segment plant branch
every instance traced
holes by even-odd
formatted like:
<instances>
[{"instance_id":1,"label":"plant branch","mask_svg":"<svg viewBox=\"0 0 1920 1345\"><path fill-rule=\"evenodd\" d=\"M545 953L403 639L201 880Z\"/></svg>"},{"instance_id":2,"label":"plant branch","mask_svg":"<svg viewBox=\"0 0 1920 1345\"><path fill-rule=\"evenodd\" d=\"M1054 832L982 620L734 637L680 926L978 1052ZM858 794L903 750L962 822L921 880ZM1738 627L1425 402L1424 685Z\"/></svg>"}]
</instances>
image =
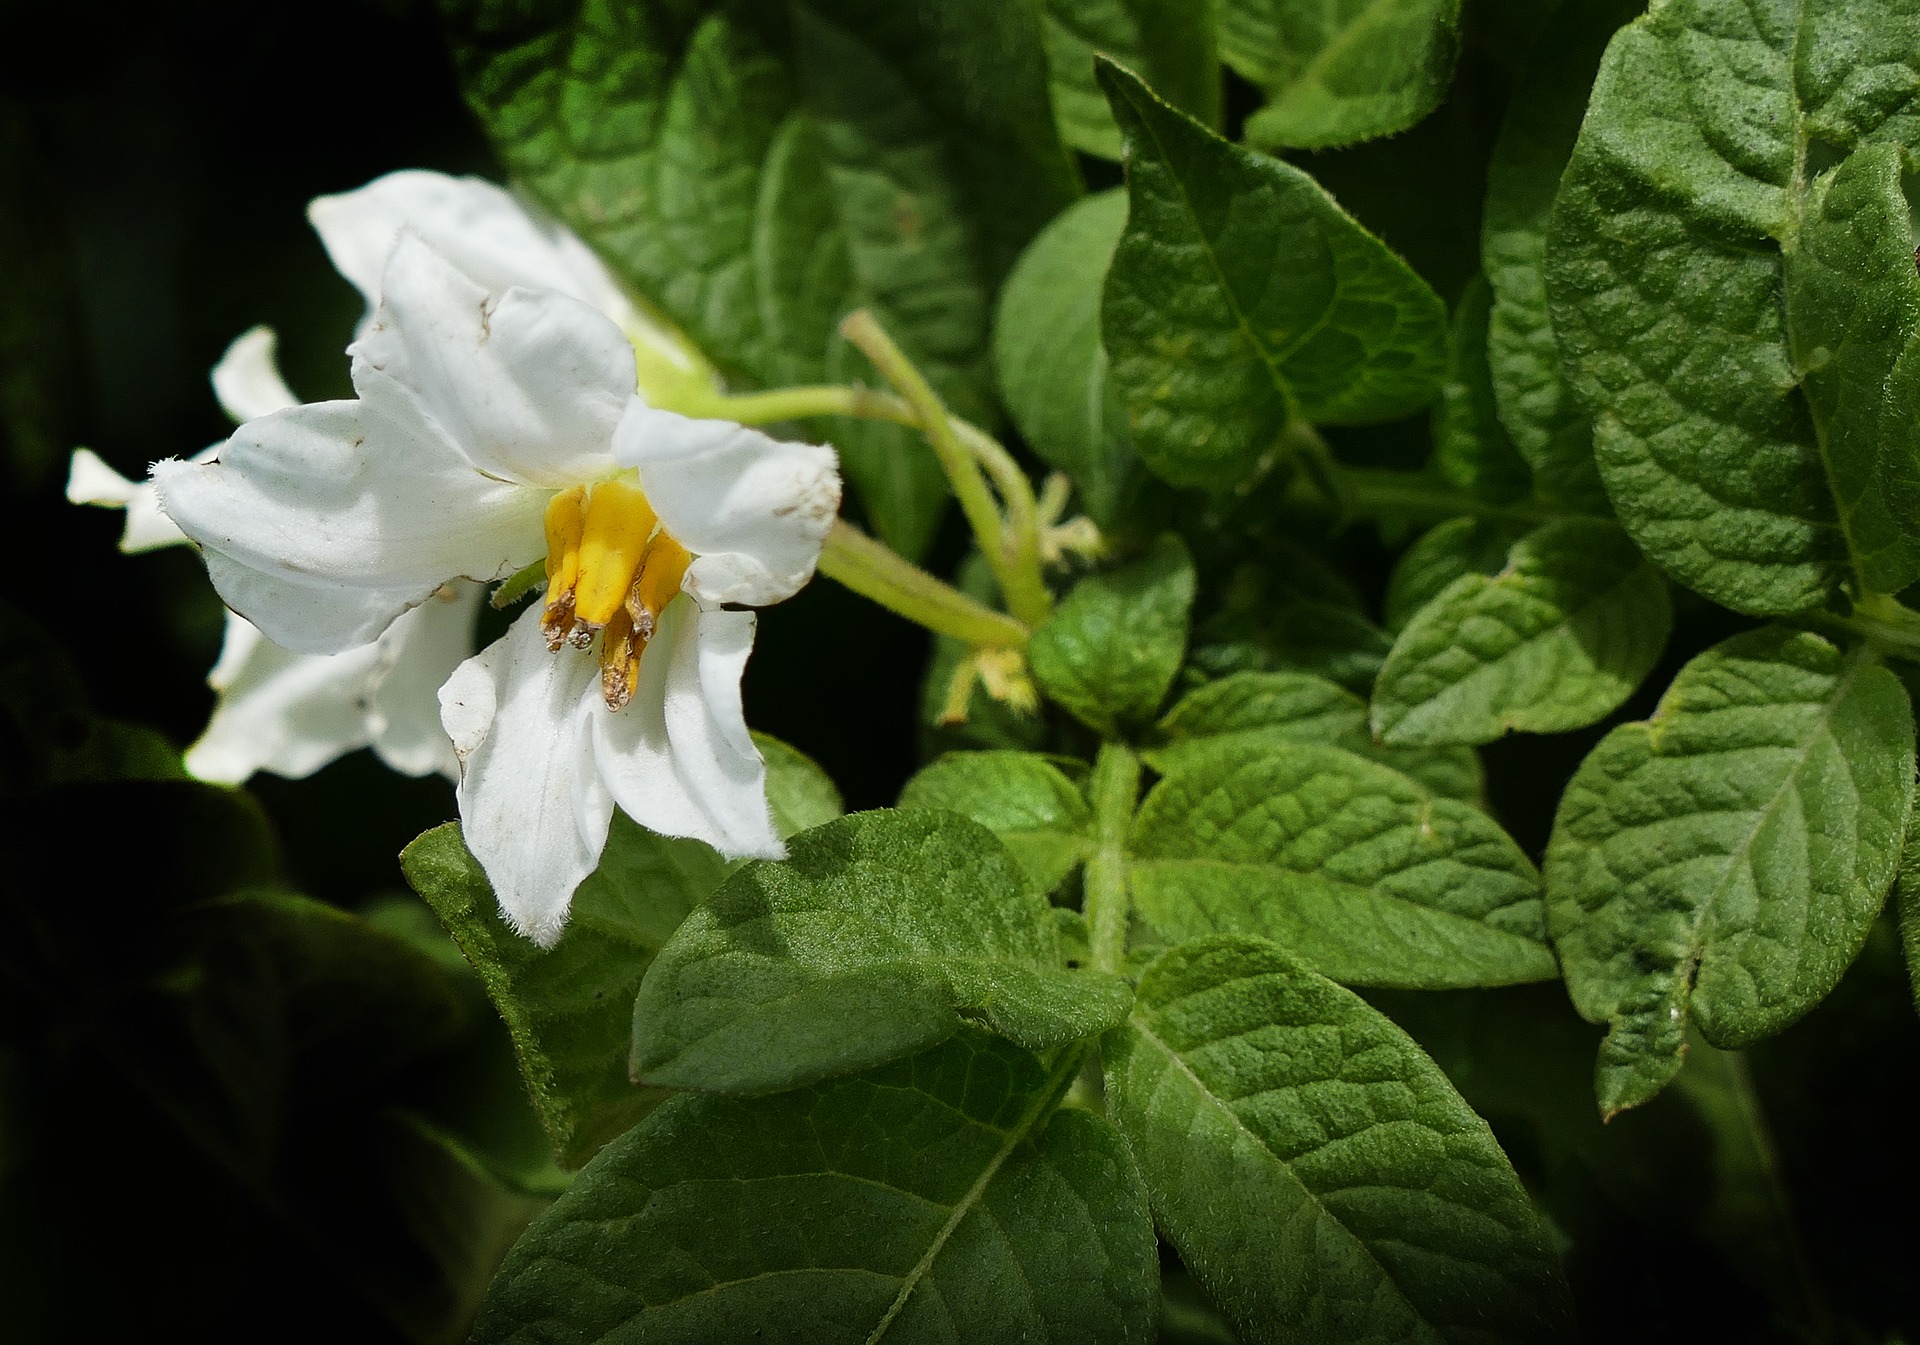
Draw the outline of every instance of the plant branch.
<instances>
[{"instance_id":1,"label":"plant branch","mask_svg":"<svg viewBox=\"0 0 1920 1345\"><path fill-rule=\"evenodd\" d=\"M1130 897L1123 844L1135 809L1141 773L1139 759L1124 745L1108 741L1099 749L1089 789L1094 812L1095 849L1087 864L1085 902L1092 966L1100 971L1118 971L1125 957Z\"/></svg>"},{"instance_id":2,"label":"plant branch","mask_svg":"<svg viewBox=\"0 0 1920 1345\"><path fill-rule=\"evenodd\" d=\"M916 566L844 520L837 520L827 539L819 561L819 572L882 606L934 632L960 639L977 648L1024 648L1031 631L1022 621L988 607Z\"/></svg>"}]
</instances>

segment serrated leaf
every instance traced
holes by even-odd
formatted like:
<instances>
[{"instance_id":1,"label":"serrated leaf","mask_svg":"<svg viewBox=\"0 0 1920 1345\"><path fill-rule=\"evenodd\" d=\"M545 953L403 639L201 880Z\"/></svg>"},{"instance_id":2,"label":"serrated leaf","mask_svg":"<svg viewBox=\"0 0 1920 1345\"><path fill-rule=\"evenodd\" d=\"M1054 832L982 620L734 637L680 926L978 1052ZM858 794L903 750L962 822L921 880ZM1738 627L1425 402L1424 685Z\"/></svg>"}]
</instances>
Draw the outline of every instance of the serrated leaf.
<instances>
[{"instance_id":1,"label":"serrated leaf","mask_svg":"<svg viewBox=\"0 0 1920 1345\"><path fill-rule=\"evenodd\" d=\"M1499 413L1515 447L1532 469L1535 492L1543 499L1581 510L1608 509L1594 460L1591 422L1564 379L1548 305L1545 273L1548 224L1555 195L1577 138L1598 63L1610 35L1645 9L1645 0L1590 0L1561 7L1532 46L1523 75L1511 98L1489 166L1482 238L1482 263L1495 297L1487 329L1488 366Z\"/></svg>"},{"instance_id":2,"label":"serrated leaf","mask_svg":"<svg viewBox=\"0 0 1920 1345\"><path fill-rule=\"evenodd\" d=\"M1221 932L1269 937L1335 980L1355 984L1431 988L1508 984L1552 977L1556 972L1546 938L1538 875L1518 846L1478 808L1434 796L1400 773L1331 746L1279 745L1244 751L1221 747L1161 780L1143 801L1126 843L1136 910L1171 944Z\"/></svg>"},{"instance_id":3,"label":"serrated leaf","mask_svg":"<svg viewBox=\"0 0 1920 1345\"><path fill-rule=\"evenodd\" d=\"M769 806L780 836L784 839L841 816L845 810L839 790L818 763L801 751L769 735L753 731L750 738L761 753L767 770L766 789Z\"/></svg>"},{"instance_id":4,"label":"serrated leaf","mask_svg":"<svg viewBox=\"0 0 1920 1345\"><path fill-rule=\"evenodd\" d=\"M1432 427L1434 445L1433 470L1452 485L1492 504L1506 504L1530 494L1533 479L1527 462L1519 454L1500 421L1489 369L1488 336L1493 294L1484 278L1476 278L1459 301L1452 326L1450 371L1434 409Z\"/></svg>"},{"instance_id":5,"label":"serrated leaf","mask_svg":"<svg viewBox=\"0 0 1920 1345\"><path fill-rule=\"evenodd\" d=\"M1495 1138L1426 1055L1381 1013L1263 940L1225 935L1171 950L1146 969L1135 1014L1103 1042L1109 1105L1144 1172L1157 1223L1248 1342L1307 1345L1336 1341L1537 1342L1571 1337L1571 1302L1544 1230Z\"/></svg>"},{"instance_id":6,"label":"serrated leaf","mask_svg":"<svg viewBox=\"0 0 1920 1345\"><path fill-rule=\"evenodd\" d=\"M1223 0L1220 20L1222 56L1234 69L1268 91L1271 102L1247 119L1247 141L1263 148L1337 146L1405 130L1434 110L1446 95L1458 48L1459 0Z\"/></svg>"},{"instance_id":7,"label":"serrated leaf","mask_svg":"<svg viewBox=\"0 0 1920 1345\"><path fill-rule=\"evenodd\" d=\"M1166 99L1208 125L1218 126L1221 113L1221 80L1211 4L1182 0L1041 0L1041 27L1050 70L1055 114L1063 140L1072 147L1110 159L1121 158L1121 136L1093 74L1096 51L1136 71Z\"/></svg>"},{"instance_id":8,"label":"serrated leaf","mask_svg":"<svg viewBox=\"0 0 1920 1345\"><path fill-rule=\"evenodd\" d=\"M1083 790L1044 755L1012 751L950 752L920 771L905 785L898 804L901 809L937 809L962 814L994 832L1042 893L1050 892L1090 854L1093 843L1091 813Z\"/></svg>"},{"instance_id":9,"label":"serrated leaf","mask_svg":"<svg viewBox=\"0 0 1920 1345\"><path fill-rule=\"evenodd\" d=\"M1056 1046L1103 1030L1124 1016L1131 992L1117 976L1065 970L1056 927L1046 902L990 831L954 813L885 810L852 815L796 837L787 861L753 863L736 874L683 923L647 972L633 1007L632 1073L652 1084L739 1093L766 1092L868 1067L928 1047L952 1035L970 1018L1033 1050Z\"/></svg>"},{"instance_id":10,"label":"serrated leaf","mask_svg":"<svg viewBox=\"0 0 1920 1345\"><path fill-rule=\"evenodd\" d=\"M1896 144L1867 145L1809 186L1797 245L1785 254L1787 315L1794 356L1822 443L1839 519L1861 580L1870 589L1892 593L1920 576L1920 460L1920 280L1911 210L1903 190L1903 150Z\"/></svg>"},{"instance_id":11,"label":"serrated leaf","mask_svg":"<svg viewBox=\"0 0 1920 1345\"><path fill-rule=\"evenodd\" d=\"M869 306L961 415L984 420L993 412L986 344L991 295L1022 245L1075 194L1074 174L1054 130L1037 16L1029 4L992 0L955 9L932 0L812 0L787 6L740 4L708 9L571 0L528 14L466 0L443 6L463 87L510 170L739 382L761 385L843 380L862 371L835 329L848 310ZM924 551L945 503L942 476L927 449L898 427L835 421L825 426L878 532L910 555Z\"/></svg>"},{"instance_id":12,"label":"serrated leaf","mask_svg":"<svg viewBox=\"0 0 1920 1345\"><path fill-rule=\"evenodd\" d=\"M1234 674L1195 689L1178 702L1158 726L1167 742L1144 751L1145 760L1163 775L1180 774L1223 749L1238 752L1299 743L1336 746L1398 769L1436 794L1478 804L1483 786L1477 755L1470 748L1390 749L1375 742L1367 726L1367 707L1359 697L1332 682L1305 674L1247 672Z\"/></svg>"},{"instance_id":13,"label":"serrated leaf","mask_svg":"<svg viewBox=\"0 0 1920 1345\"><path fill-rule=\"evenodd\" d=\"M1151 1339L1157 1284L1156 1245L1137 1166L1111 1125L1090 1113L1052 1108L1068 1076L1050 1075L1030 1054L970 1030L922 1056L864 1075L762 1099L677 1097L608 1149L508 1254L474 1333L476 1345L544 1341L751 1340L798 1345L1019 1340L1144 1345Z\"/></svg>"},{"instance_id":14,"label":"serrated leaf","mask_svg":"<svg viewBox=\"0 0 1920 1345\"><path fill-rule=\"evenodd\" d=\"M1230 487L1251 475L1295 419L1338 425L1393 420L1422 408L1435 396L1447 369L1446 313L1438 297L1405 263L1350 218L1309 176L1292 166L1226 142L1157 98L1133 76L1108 62L1099 74L1127 142L1128 220L1109 271L1102 309L1102 334L1137 449L1148 468L1174 485Z\"/></svg>"},{"instance_id":15,"label":"serrated leaf","mask_svg":"<svg viewBox=\"0 0 1920 1345\"><path fill-rule=\"evenodd\" d=\"M1035 631L1027 651L1032 672L1041 690L1089 726L1113 734L1121 724L1148 719L1158 710L1182 664L1195 585L1193 564L1183 541L1166 533L1141 560L1081 579L1062 601L1051 619Z\"/></svg>"},{"instance_id":16,"label":"serrated leaf","mask_svg":"<svg viewBox=\"0 0 1920 1345\"><path fill-rule=\"evenodd\" d=\"M1389 576L1382 612L1387 629L1397 633L1454 581L1470 573L1492 577L1505 568L1511 547L1525 533L1514 525L1492 520L1463 517L1445 521L1420 536L1401 554Z\"/></svg>"},{"instance_id":17,"label":"serrated leaf","mask_svg":"<svg viewBox=\"0 0 1920 1345\"><path fill-rule=\"evenodd\" d=\"M1679 579L1726 606L1762 615L1816 608L1857 568L1878 576L1876 518L1920 528L1898 512L1874 463L1914 452L1910 440L1868 446L1809 413L1789 347L1788 326L1823 306L1802 284L1783 282L1783 256L1808 246L1809 190L1820 165L1876 144L1913 145L1920 133L1908 89L1920 76L1920 15L1876 0L1802 0L1755 8L1741 0L1674 0L1621 31L1606 50L1587 115L1553 210L1547 275L1553 320L1575 391L1596 417L1596 452L1604 481L1623 522L1648 554ZM1883 249L1868 269L1906 293L1914 287L1887 274ZM1869 533L1850 539L1847 527L1863 521Z\"/></svg>"},{"instance_id":18,"label":"serrated leaf","mask_svg":"<svg viewBox=\"0 0 1920 1345\"><path fill-rule=\"evenodd\" d=\"M685 916L717 887L726 869L717 853L698 841L658 837L617 813L598 869L576 891L566 929L553 949L543 950L516 933L501 917L491 887L461 839L458 824L449 823L416 839L400 857L408 880L434 910L477 972L509 1031L536 1109L563 1166L577 1167L662 1100L663 1093L634 1086L626 1071L632 1002L645 970Z\"/></svg>"},{"instance_id":19,"label":"serrated leaf","mask_svg":"<svg viewBox=\"0 0 1920 1345\"><path fill-rule=\"evenodd\" d=\"M1595 1074L1601 1109L1608 1114L1645 1102L1679 1069L1689 1020L1717 1047L1739 1048L1779 1031L1825 997L1858 952L1893 880L1908 816L1914 769L1913 717L1906 692L1865 646L1850 651L1815 633L1770 627L1728 639L1686 665L1650 721L1617 727L1589 754L1563 795L1546 859L1550 926L1574 1004L1589 1021L1610 1025Z\"/></svg>"},{"instance_id":20,"label":"serrated leaf","mask_svg":"<svg viewBox=\"0 0 1920 1345\"><path fill-rule=\"evenodd\" d=\"M1085 511L1099 523L1112 522L1134 453L1100 339L1099 306L1105 275L1127 213L1125 195L1117 190L1078 201L1041 232L1009 275L998 305L993 350L1001 394L1016 425L1038 456L1073 480Z\"/></svg>"},{"instance_id":21,"label":"serrated leaf","mask_svg":"<svg viewBox=\"0 0 1920 1345\"><path fill-rule=\"evenodd\" d=\"M1570 518L1545 525L1513 545L1505 568L1498 575L1463 574L1413 616L1398 637L1375 686L1371 721L1382 740L1399 746L1491 742L1511 730L1553 732L1581 727L1605 717L1630 696L1657 660L1671 629L1672 611L1664 580L1615 525Z\"/></svg>"}]
</instances>

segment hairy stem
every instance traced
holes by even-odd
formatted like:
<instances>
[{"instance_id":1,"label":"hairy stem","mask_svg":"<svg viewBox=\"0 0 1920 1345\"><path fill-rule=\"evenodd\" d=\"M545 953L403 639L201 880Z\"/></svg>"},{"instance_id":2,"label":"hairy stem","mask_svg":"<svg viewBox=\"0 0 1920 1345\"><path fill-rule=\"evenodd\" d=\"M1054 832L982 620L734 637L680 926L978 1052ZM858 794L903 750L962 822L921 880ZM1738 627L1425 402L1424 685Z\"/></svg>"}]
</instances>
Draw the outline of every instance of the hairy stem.
<instances>
[{"instance_id":1,"label":"hairy stem","mask_svg":"<svg viewBox=\"0 0 1920 1345\"><path fill-rule=\"evenodd\" d=\"M880 605L932 631L959 639L977 647L1023 649L1031 631L1020 620L992 609L923 570L843 520L838 520L829 534L819 560L819 572Z\"/></svg>"},{"instance_id":2,"label":"hairy stem","mask_svg":"<svg viewBox=\"0 0 1920 1345\"><path fill-rule=\"evenodd\" d=\"M1533 525L1574 517L1593 517L1534 501L1518 501L1505 505L1493 505L1465 491L1459 490L1422 472L1337 466L1332 469L1345 507L1355 515L1369 517L1388 513L1414 516L1435 521L1464 516Z\"/></svg>"},{"instance_id":3,"label":"hairy stem","mask_svg":"<svg viewBox=\"0 0 1920 1345\"><path fill-rule=\"evenodd\" d=\"M1100 971L1118 971L1125 957L1130 902L1123 842L1137 802L1141 771L1139 759L1123 744L1104 742L1096 759L1089 790L1093 807L1095 851L1088 862L1085 885L1085 903L1092 966Z\"/></svg>"}]
</instances>

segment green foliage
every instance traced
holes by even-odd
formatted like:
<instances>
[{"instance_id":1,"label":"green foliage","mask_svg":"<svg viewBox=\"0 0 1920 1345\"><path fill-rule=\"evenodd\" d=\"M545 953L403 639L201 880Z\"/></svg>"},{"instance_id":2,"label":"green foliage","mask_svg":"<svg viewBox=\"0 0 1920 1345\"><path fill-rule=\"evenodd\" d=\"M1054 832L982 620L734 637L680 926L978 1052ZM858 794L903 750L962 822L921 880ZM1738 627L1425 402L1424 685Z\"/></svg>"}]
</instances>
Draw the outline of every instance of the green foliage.
<instances>
[{"instance_id":1,"label":"green foliage","mask_svg":"<svg viewBox=\"0 0 1920 1345\"><path fill-rule=\"evenodd\" d=\"M1300 743L1335 746L1393 767L1440 796L1477 804L1481 795L1481 773L1477 755L1468 748L1409 749L1385 747L1375 741L1367 727L1367 705L1351 692L1324 679L1304 674L1243 672L1195 689L1174 706L1158 726L1167 741L1144 752L1147 762L1164 775L1179 774L1225 749L1236 753Z\"/></svg>"},{"instance_id":2,"label":"green foliage","mask_svg":"<svg viewBox=\"0 0 1920 1345\"><path fill-rule=\"evenodd\" d=\"M1738 1048L1780 1031L1825 997L1857 954L1893 880L1908 817L1914 769L1913 717L1906 693L1868 644L1849 649L1818 634L1773 626L1728 640L1686 665L1650 721L1616 727L1581 765L1562 800L1546 862L1550 926L1571 996L1584 1017L1610 1025L1595 1076L1601 1109L1609 1114L1647 1101L1680 1067L1689 1022L1717 1047Z\"/></svg>"},{"instance_id":3,"label":"green foliage","mask_svg":"<svg viewBox=\"0 0 1920 1345\"><path fill-rule=\"evenodd\" d=\"M1167 100L1207 124L1218 126L1221 110L1221 78L1210 0L1046 0L1041 5L1042 30L1051 76L1054 107L1063 141L1074 148L1111 159L1121 158L1121 136L1093 74L1096 51L1136 71Z\"/></svg>"},{"instance_id":4,"label":"green foliage","mask_svg":"<svg viewBox=\"0 0 1920 1345\"><path fill-rule=\"evenodd\" d=\"M1442 523L1420 536L1402 552L1391 573L1383 604L1386 626L1396 634L1456 580L1471 573L1492 578L1505 568L1511 547L1525 533L1513 524L1462 516Z\"/></svg>"},{"instance_id":5,"label":"green foliage","mask_svg":"<svg viewBox=\"0 0 1920 1345\"><path fill-rule=\"evenodd\" d=\"M1915 279L1891 261L1913 238L1904 208L1888 212L1890 147L1912 145L1917 128L1903 84L1918 76L1920 18L1873 0L1822 0L1756 9L1738 0L1686 0L1659 6L1611 42L1553 212L1547 270L1553 317L1576 392L1595 415L1597 461L1622 520L1647 553L1682 581L1724 605L1756 614L1793 613L1821 605L1844 580L1891 586L1915 574L1903 484L1914 470L1897 365L1914 322Z\"/></svg>"},{"instance_id":6,"label":"green foliage","mask_svg":"<svg viewBox=\"0 0 1920 1345\"><path fill-rule=\"evenodd\" d=\"M768 799L778 833L785 839L839 817L844 811L843 799L833 781L811 757L769 735L755 732L750 736L766 763Z\"/></svg>"},{"instance_id":7,"label":"green foliage","mask_svg":"<svg viewBox=\"0 0 1920 1345\"><path fill-rule=\"evenodd\" d=\"M1116 190L1079 201L1047 226L1023 255L1003 287L995 324L993 353L1000 392L1015 422L1037 454L1073 479L1084 508L1097 522L1110 522L1117 512L1122 487L1134 457L1123 410L1113 387L1099 329L1099 306L1107 269L1126 217L1125 197Z\"/></svg>"},{"instance_id":8,"label":"green foliage","mask_svg":"<svg viewBox=\"0 0 1920 1345\"><path fill-rule=\"evenodd\" d=\"M1463 297L1455 313L1451 339L1452 363L1433 416L1434 466L1445 480L1474 496L1493 504L1505 504L1530 494L1531 478L1528 462L1519 455L1500 420L1489 361L1489 327L1493 301L1491 289L1483 279L1476 279Z\"/></svg>"},{"instance_id":9,"label":"green foliage","mask_svg":"<svg viewBox=\"0 0 1920 1345\"><path fill-rule=\"evenodd\" d=\"M509 1254L474 1337L477 1345L536 1340L720 1340L746 1337L791 1345L1015 1339L1144 1345L1152 1337L1157 1265L1146 1197L1133 1159L1108 1123L1084 1112L1054 1109L1079 1057L1071 1052L1050 1072L1028 1053L971 1030L923 1055L868 1073L764 1099L677 1097L606 1151Z\"/></svg>"},{"instance_id":10,"label":"green foliage","mask_svg":"<svg viewBox=\"0 0 1920 1345\"><path fill-rule=\"evenodd\" d=\"M1409 778L1338 748L1300 744L1237 747L1228 741L1191 755L1147 794L1127 840L1133 893L1140 915L1169 942L1178 943L1219 932L1253 934L1271 939L1328 976L1345 983L1429 988L1516 983L1553 976L1537 873L1517 845L1478 808L1433 795Z\"/></svg>"},{"instance_id":11,"label":"green foliage","mask_svg":"<svg viewBox=\"0 0 1920 1345\"><path fill-rule=\"evenodd\" d=\"M1571 1306L1545 1232L1494 1137L1423 1052L1384 1016L1264 940L1224 935L1163 954L1142 976L1138 1009L1104 1046L1109 1102L1144 1171L1156 1221L1247 1341L1270 1342L1357 1340L1544 1341L1571 1337Z\"/></svg>"},{"instance_id":12,"label":"green foliage","mask_svg":"<svg viewBox=\"0 0 1920 1345\"><path fill-rule=\"evenodd\" d=\"M1108 572L1088 576L1075 585L1049 621L1035 632L1027 654L1039 688L1089 726L1112 734L1120 725L1152 718L1171 687L1183 660L1195 584L1192 562L1184 542L1167 534L1141 559Z\"/></svg>"},{"instance_id":13,"label":"green foliage","mask_svg":"<svg viewBox=\"0 0 1920 1345\"><path fill-rule=\"evenodd\" d=\"M553 949L544 951L514 931L501 916L491 888L453 823L430 831L411 844L401 858L408 879L439 917L475 969L510 1032L528 1088L560 1162L576 1168L661 1101L662 1091L635 1087L625 1069L633 998L648 966L688 913L717 888L726 870L718 855L701 842L658 837L617 814L599 867L575 893L566 930Z\"/></svg>"},{"instance_id":14,"label":"green foliage","mask_svg":"<svg viewBox=\"0 0 1920 1345\"><path fill-rule=\"evenodd\" d=\"M961 814L993 831L1042 894L1053 891L1088 856L1092 846L1092 816L1082 789L1053 761L1039 754L1004 751L947 753L917 773L904 788L898 804L902 809L938 809Z\"/></svg>"},{"instance_id":15,"label":"green foliage","mask_svg":"<svg viewBox=\"0 0 1920 1345\"><path fill-rule=\"evenodd\" d=\"M1385 742L1402 745L1490 742L1513 729L1544 733L1581 727L1603 718L1631 695L1656 662L1671 630L1671 610L1664 579L1613 524L1572 519L1545 525L1516 542L1498 574L1462 573L1415 614L1400 633L1380 675L1373 699L1373 727Z\"/></svg>"},{"instance_id":16,"label":"green foliage","mask_svg":"<svg viewBox=\"0 0 1920 1345\"><path fill-rule=\"evenodd\" d=\"M1127 142L1128 219L1108 273L1101 329L1137 450L1147 467L1174 485L1228 487L1245 480L1273 452L1293 421L1351 425L1393 419L1424 407L1438 391L1447 367L1446 318L1441 301L1415 273L1354 221L1305 172L1230 144L1163 102L1125 70L1104 63L1100 76Z\"/></svg>"},{"instance_id":17,"label":"green foliage","mask_svg":"<svg viewBox=\"0 0 1920 1345\"><path fill-rule=\"evenodd\" d=\"M1511 100L1489 165L1482 244L1483 263L1494 297L1486 334L1488 367L1501 421L1532 471L1535 492L1544 499L1578 509L1605 509L1606 502L1593 459L1592 424L1565 381L1548 306L1546 272L1548 224L1553 202L1587 108L1587 97L1602 51L1615 30L1645 9L1644 0L1590 0L1563 6L1537 40Z\"/></svg>"},{"instance_id":18,"label":"green foliage","mask_svg":"<svg viewBox=\"0 0 1920 1345\"><path fill-rule=\"evenodd\" d=\"M547 0L511 11L469 0L444 5L462 85L510 169L728 373L752 385L817 382L858 374L856 359L835 332L852 308L871 307L962 416L991 419L987 326L997 284L1026 240L1076 194L1073 172L1054 131L1038 18L1031 4L991 0L954 9L935 0L816 0L792 6L732 3L697 14L685 6L620 4L610 0ZM842 421L827 427L877 532L910 555L924 552L943 508L943 479L927 450L899 428Z\"/></svg>"},{"instance_id":19,"label":"green foliage","mask_svg":"<svg viewBox=\"0 0 1920 1345\"><path fill-rule=\"evenodd\" d=\"M633 1007L632 1073L652 1084L741 1093L767 1092L871 1066L939 1043L970 1018L1033 1050L1056 1046L1101 1031L1123 1017L1131 994L1118 977L1066 970L1054 919L1041 895L988 830L955 814L922 810L855 814L795 838L787 862L750 864L682 923L647 972Z\"/></svg>"},{"instance_id":20,"label":"green foliage","mask_svg":"<svg viewBox=\"0 0 1920 1345\"><path fill-rule=\"evenodd\" d=\"M1221 54L1236 70L1267 90L1272 101L1247 121L1248 141L1263 148L1335 146L1403 131L1437 108L1451 80L1458 42L1460 0L1221 0Z\"/></svg>"}]
</instances>

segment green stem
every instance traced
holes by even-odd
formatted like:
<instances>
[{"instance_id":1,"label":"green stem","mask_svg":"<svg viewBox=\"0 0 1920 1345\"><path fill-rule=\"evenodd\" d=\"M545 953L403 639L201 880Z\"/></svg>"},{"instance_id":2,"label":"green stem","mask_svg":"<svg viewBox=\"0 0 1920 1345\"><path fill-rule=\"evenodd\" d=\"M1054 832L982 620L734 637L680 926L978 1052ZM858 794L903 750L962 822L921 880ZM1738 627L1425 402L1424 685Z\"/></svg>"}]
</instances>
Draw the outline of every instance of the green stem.
<instances>
[{"instance_id":1,"label":"green stem","mask_svg":"<svg viewBox=\"0 0 1920 1345\"><path fill-rule=\"evenodd\" d=\"M1373 516L1386 513L1409 514L1438 521L1463 515L1486 519L1533 525L1574 517L1595 517L1533 501L1522 501L1496 506L1420 472L1337 466L1332 469L1347 508L1359 516Z\"/></svg>"},{"instance_id":2,"label":"green stem","mask_svg":"<svg viewBox=\"0 0 1920 1345\"><path fill-rule=\"evenodd\" d=\"M1920 658L1920 613L1906 607L1893 597L1882 594L1869 594L1858 600L1852 613L1845 617L1834 617L1829 619L1886 647L1890 651L1907 658Z\"/></svg>"},{"instance_id":3,"label":"green stem","mask_svg":"<svg viewBox=\"0 0 1920 1345\"><path fill-rule=\"evenodd\" d=\"M1141 772L1140 760L1124 745L1107 741L1098 752L1089 788L1094 815L1094 852L1088 862L1085 883L1085 903L1092 966L1100 971L1118 971L1124 960L1129 919L1129 893L1124 841L1137 801Z\"/></svg>"},{"instance_id":4,"label":"green stem","mask_svg":"<svg viewBox=\"0 0 1920 1345\"><path fill-rule=\"evenodd\" d=\"M842 322L840 331L898 391L910 407L949 480L981 550L999 582L1010 611L1029 625L1038 625L1050 615L1051 599L1040 570L1036 514L1030 483L998 442L963 444L959 430L934 389L867 310L857 310ZM1003 521L982 469L983 461L1006 501L1010 519ZM1013 538L1005 537L1006 523L1013 525Z\"/></svg>"},{"instance_id":5,"label":"green stem","mask_svg":"<svg viewBox=\"0 0 1920 1345\"><path fill-rule=\"evenodd\" d=\"M951 636L976 647L1025 648L1030 629L1016 618L997 612L923 570L843 520L837 520L826 540L818 566L820 573L896 613L939 634Z\"/></svg>"},{"instance_id":6,"label":"green stem","mask_svg":"<svg viewBox=\"0 0 1920 1345\"><path fill-rule=\"evenodd\" d=\"M715 393L695 401L686 401L671 408L693 417L731 420L745 425L764 425L784 421L838 415L899 423L918 428L919 420L912 408L893 394L877 390L845 385L809 385L738 394Z\"/></svg>"}]
</instances>

